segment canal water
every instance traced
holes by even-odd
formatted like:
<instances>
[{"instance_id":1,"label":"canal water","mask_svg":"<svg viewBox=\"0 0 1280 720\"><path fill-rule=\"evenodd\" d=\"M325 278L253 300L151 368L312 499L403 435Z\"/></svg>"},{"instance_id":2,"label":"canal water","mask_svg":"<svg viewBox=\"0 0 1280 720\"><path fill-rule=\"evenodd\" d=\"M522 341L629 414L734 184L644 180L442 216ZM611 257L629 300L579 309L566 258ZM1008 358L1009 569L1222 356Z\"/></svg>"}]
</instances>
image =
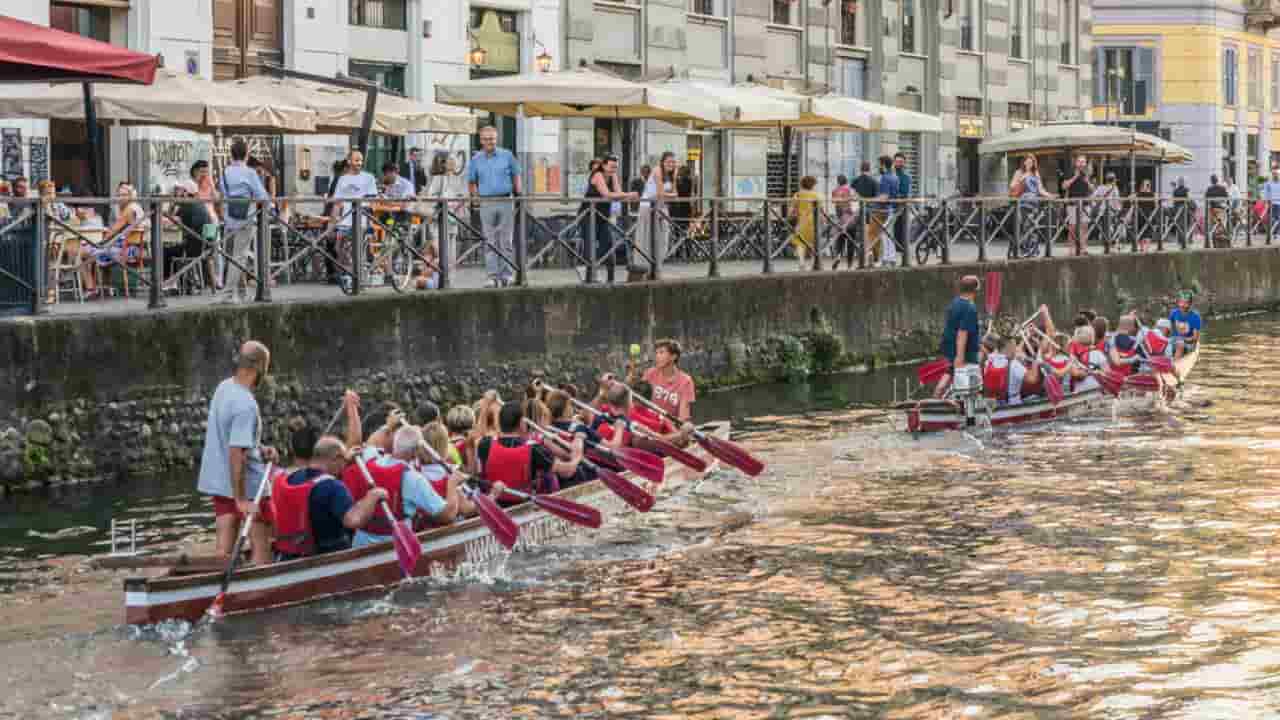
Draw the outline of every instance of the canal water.
<instances>
[{"instance_id":1,"label":"canal water","mask_svg":"<svg viewBox=\"0 0 1280 720\"><path fill-rule=\"evenodd\" d=\"M718 394L698 401L703 417L733 417L739 438L770 462L760 479L722 471L664 500L657 509L460 576L195 627L178 623L140 629L121 626L120 575L87 569L84 554L103 551L109 517L140 517L148 546L179 547L210 522L186 477L76 490L56 497L7 499L0 516L0 716L28 718L552 718L917 718L1006 717L1204 718L1274 717L1280 713L1280 585L1274 537L1280 529L1280 369L1274 360L1280 317L1260 316L1210 324L1210 342L1182 399L1156 414L1091 417L987 434L953 433L916 438L894 432L883 409L911 369Z\"/></svg>"}]
</instances>

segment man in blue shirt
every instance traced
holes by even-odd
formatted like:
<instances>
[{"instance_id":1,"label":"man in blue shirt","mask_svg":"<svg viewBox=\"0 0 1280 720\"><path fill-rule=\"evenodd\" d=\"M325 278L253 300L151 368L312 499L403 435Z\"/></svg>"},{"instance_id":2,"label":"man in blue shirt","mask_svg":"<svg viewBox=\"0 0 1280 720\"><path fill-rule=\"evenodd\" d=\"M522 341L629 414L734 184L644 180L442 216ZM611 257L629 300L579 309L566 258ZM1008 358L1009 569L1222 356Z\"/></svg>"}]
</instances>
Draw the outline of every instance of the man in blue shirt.
<instances>
[{"instance_id":1,"label":"man in blue shirt","mask_svg":"<svg viewBox=\"0 0 1280 720\"><path fill-rule=\"evenodd\" d=\"M905 155L901 152L897 152L893 157L894 174L897 180L897 191L895 198L902 200L911 197L912 183L911 176L905 171ZM905 252L908 246L909 230L909 219L907 210L908 206L904 203L898 203L898 213L895 224L896 245Z\"/></svg>"},{"instance_id":2,"label":"man in blue shirt","mask_svg":"<svg viewBox=\"0 0 1280 720\"><path fill-rule=\"evenodd\" d=\"M955 370L960 370L968 364L976 364L979 360L980 339L979 335L978 318L975 300L980 284L977 276L968 275L961 278L957 287L957 296L948 307L946 314L946 322L940 346L940 354L950 362ZM935 397L942 398L950 384L951 374L940 379L935 389Z\"/></svg>"},{"instance_id":3,"label":"man in blue shirt","mask_svg":"<svg viewBox=\"0 0 1280 720\"><path fill-rule=\"evenodd\" d=\"M371 471L374 466L386 468L405 466L401 479L400 489L403 517L411 519L422 514L438 525L446 525L452 522L458 514L461 475L452 475L447 480L445 497L441 497L434 489L428 477L410 465L417 457L418 448L425 444L421 430L413 426L403 426L397 430L393 440L393 452L392 456L382 455L368 463ZM378 535L361 528L356 534L352 546L356 548L391 540L390 536ZM439 466L430 466L433 472L440 472Z\"/></svg>"},{"instance_id":4,"label":"man in blue shirt","mask_svg":"<svg viewBox=\"0 0 1280 720\"><path fill-rule=\"evenodd\" d=\"M1169 319L1173 327L1174 335L1179 341L1176 354L1179 359L1184 352L1190 352L1194 350L1198 343L1202 326L1202 320L1198 312L1192 309L1193 292L1183 291L1179 296L1176 307L1170 314Z\"/></svg>"},{"instance_id":5,"label":"man in blue shirt","mask_svg":"<svg viewBox=\"0 0 1280 720\"><path fill-rule=\"evenodd\" d=\"M489 125L479 131L481 150L474 154L467 168L467 183L472 197L487 198L512 198L522 194L522 171L518 161L509 150L497 147L497 129ZM514 274L514 247L513 242L514 220L514 202L489 201L480 203L481 222L486 241L484 250L486 270L491 288L510 284Z\"/></svg>"},{"instance_id":6,"label":"man in blue shirt","mask_svg":"<svg viewBox=\"0 0 1280 720\"><path fill-rule=\"evenodd\" d=\"M364 526L378 509L378 504L388 498L388 492L382 488L373 488L356 504L347 488L338 478L347 463L347 448L337 437L327 435L319 438L312 449L308 449L305 467L276 482L273 495L277 521L275 547L277 560L289 560L309 555L330 553L348 549L351 544L351 532Z\"/></svg>"},{"instance_id":7,"label":"man in blue shirt","mask_svg":"<svg viewBox=\"0 0 1280 720\"><path fill-rule=\"evenodd\" d=\"M247 256L257 225L255 206L250 200L269 201L270 197L256 171L246 165L248 150L247 144L241 140L233 142L230 150L232 162L223 170L220 186L226 208L224 235L228 258L223 296L219 302L233 304L243 300L239 287L244 272L242 268L247 264ZM245 198L241 201L233 201L237 198Z\"/></svg>"},{"instance_id":8,"label":"man in blue shirt","mask_svg":"<svg viewBox=\"0 0 1280 720\"><path fill-rule=\"evenodd\" d=\"M867 242L872 258L873 265L881 262L882 257L893 257L891 249L884 247L886 236L892 242L889 220L892 204L888 202L877 202L872 204L871 216L868 222L868 235ZM880 156L879 161L880 175L877 183L878 189L877 200L886 201L897 196L897 179L891 170L892 160L887 156Z\"/></svg>"}]
</instances>

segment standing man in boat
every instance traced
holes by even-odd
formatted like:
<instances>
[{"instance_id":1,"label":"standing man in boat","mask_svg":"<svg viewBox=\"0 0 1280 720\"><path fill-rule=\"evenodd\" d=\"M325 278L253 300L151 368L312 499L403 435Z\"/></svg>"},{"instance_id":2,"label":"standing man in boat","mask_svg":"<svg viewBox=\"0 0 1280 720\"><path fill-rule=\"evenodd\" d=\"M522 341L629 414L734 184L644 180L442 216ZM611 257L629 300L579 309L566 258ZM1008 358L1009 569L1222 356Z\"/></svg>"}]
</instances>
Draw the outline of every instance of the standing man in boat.
<instances>
[{"instance_id":1,"label":"standing man in boat","mask_svg":"<svg viewBox=\"0 0 1280 720\"><path fill-rule=\"evenodd\" d=\"M278 460L275 448L261 446L261 420L258 405L253 393L269 373L270 355L268 348L261 342L250 340L241 345L236 357L234 375L219 384L210 403L205 440L198 479L198 491L212 498L215 514L217 553L225 558L231 553L244 516L255 508L253 500L257 493L259 483L264 481L264 463ZM252 542L252 561L256 564L265 564L271 561L271 541L270 518L259 512L254 517L249 536Z\"/></svg>"},{"instance_id":2,"label":"standing man in boat","mask_svg":"<svg viewBox=\"0 0 1280 720\"><path fill-rule=\"evenodd\" d=\"M305 467L287 476L277 476L272 487L273 511L276 533L274 545L277 560L281 561L345 550L351 546L351 533L365 525L373 516L380 501L388 499L388 492L380 487L369 490L359 503L355 502L347 488L338 478L348 461L348 449L336 436L327 435L321 437L308 452L309 459Z\"/></svg>"},{"instance_id":3,"label":"standing man in boat","mask_svg":"<svg viewBox=\"0 0 1280 720\"><path fill-rule=\"evenodd\" d=\"M977 309L975 302L980 285L979 277L973 275L967 275L961 278L957 286L957 297L953 299L947 310L944 330L941 342L940 354L950 362L953 369L951 373L942 377L935 388L935 398L942 398L949 387L955 374L971 364L976 364L979 358L980 344Z\"/></svg>"}]
</instances>

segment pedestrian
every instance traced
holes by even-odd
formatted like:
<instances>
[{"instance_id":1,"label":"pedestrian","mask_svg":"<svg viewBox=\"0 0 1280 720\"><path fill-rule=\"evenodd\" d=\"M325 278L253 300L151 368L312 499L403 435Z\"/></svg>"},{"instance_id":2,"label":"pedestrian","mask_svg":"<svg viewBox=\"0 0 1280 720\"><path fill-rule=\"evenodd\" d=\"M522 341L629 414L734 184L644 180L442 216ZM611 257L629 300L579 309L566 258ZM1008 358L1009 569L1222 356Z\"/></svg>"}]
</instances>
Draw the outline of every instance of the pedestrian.
<instances>
[{"instance_id":1,"label":"pedestrian","mask_svg":"<svg viewBox=\"0 0 1280 720\"><path fill-rule=\"evenodd\" d=\"M895 256L891 234L890 221L893 205L890 200L897 196L897 176L892 170L892 159L886 155L879 158L880 175L877 181L877 189L870 219L867 228L867 238L873 265L891 266Z\"/></svg>"},{"instance_id":2,"label":"pedestrian","mask_svg":"<svg viewBox=\"0 0 1280 720\"><path fill-rule=\"evenodd\" d=\"M1206 220L1206 244L1216 248L1230 247L1230 239L1227 233L1227 211L1230 200L1230 194L1226 186L1220 183L1217 175L1210 175L1210 184L1205 193L1206 206L1208 213Z\"/></svg>"},{"instance_id":3,"label":"pedestrian","mask_svg":"<svg viewBox=\"0 0 1280 720\"><path fill-rule=\"evenodd\" d=\"M1022 164L1010 182L1010 195L1017 199L1018 204L1015 229L1014 246L1009 257L1015 258L1019 256L1024 237L1029 233L1037 234L1038 238L1042 199L1054 197L1044 186L1039 170L1037 157L1029 153L1023 160Z\"/></svg>"},{"instance_id":4,"label":"pedestrian","mask_svg":"<svg viewBox=\"0 0 1280 720\"><path fill-rule=\"evenodd\" d=\"M1097 186L1093 191L1092 198L1097 208L1096 214L1101 218L1103 232L1106 244L1114 241L1117 235L1117 230L1123 228L1123 220L1120 215L1121 205L1117 183L1117 176L1112 172L1108 172L1102 184Z\"/></svg>"},{"instance_id":5,"label":"pedestrian","mask_svg":"<svg viewBox=\"0 0 1280 720\"><path fill-rule=\"evenodd\" d=\"M898 203L895 224L895 250L900 249L904 252L909 252L909 227L910 223L909 210L909 204L904 201L912 196L912 179L905 169L906 158L902 152L896 152L893 157L895 175L898 183L898 189L895 198L905 202Z\"/></svg>"},{"instance_id":6,"label":"pedestrian","mask_svg":"<svg viewBox=\"0 0 1280 720\"><path fill-rule=\"evenodd\" d=\"M431 168L431 179L427 194L431 200L430 215L432 224L436 229L436 234L439 234L439 225L435 213L440 211L440 202L443 201L446 209L445 230L445 240L448 244L448 256L455 265L457 261L457 238L459 230L458 219L465 209L466 188L462 180L458 157L444 152L434 155Z\"/></svg>"},{"instance_id":7,"label":"pedestrian","mask_svg":"<svg viewBox=\"0 0 1280 720\"><path fill-rule=\"evenodd\" d=\"M833 209L836 215L839 245L844 251L838 250L837 255L832 265L832 270L839 269L842 253L848 257L848 266L852 268L852 240L851 235L853 223L853 215L851 198L853 193L847 175L839 174L836 179L836 186L831 193L831 198Z\"/></svg>"},{"instance_id":8,"label":"pedestrian","mask_svg":"<svg viewBox=\"0 0 1280 720\"><path fill-rule=\"evenodd\" d=\"M354 251L353 223L354 204L349 202L335 202L331 210L331 219L336 225L336 253L338 260L346 268L339 268L338 282L346 284L352 282L351 273L355 272L359 262L363 262L363 257L357 258ZM336 199L360 199L376 197L379 193L377 180L372 174L364 171L364 154L357 150L351 150L346 159L344 173L337 178L331 196ZM367 233L368 224L364 226Z\"/></svg>"},{"instance_id":9,"label":"pedestrian","mask_svg":"<svg viewBox=\"0 0 1280 720\"><path fill-rule=\"evenodd\" d=\"M1262 196L1265 202L1265 211L1270 225L1273 229L1278 221L1280 223L1280 167L1273 167L1271 171L1271 177L1262 187ZM1271 230L1270 234L1275 236L1275 230Z\"/></svg>"},{"instance_id":10,"label":"pedestrian","mask_svg":"<svg viewBox=\"0 0 1280 720\"><path fill-rule=\"evenodd\" d=\"M414 196L419 195L424 187L428 185L430 179L422 166L421 155L421 149L414 147L409 150L407 161L398 168L400 176L408 181L412 187Z\"/></svg>"},{"instance_id":11,"label":"pedestrian","mask_svg":"<svg viewBox=\"0 0 1280 720\"><path fill-rule=\"evenodd\" d=\"M675 174L675 198L668 204L668 211L672 226L678 233L677 237L684 237L689 234L694 215L690 199L693 193L693 182L691 169L685 165L679 167Z\"/></svg>"},{"instance_id":12,"label":"pedestrian","mask_svg":"<svg viewBox=\"0 0 1280 720\"><path fill-rule=\"evenodd\" d=\"M166 246L164 252L165 270L166 276L171 276L180 269L178 265L179 257L195 262L202 256L205 250L202 231L203 227L211 222L206 205L197 201L198 187L193 180L178 180L170 193L181 200L171 205L169 217L171 221L177 223L182 239L181 244L171 247ZM166 289L176 289L176 280L172 278L166 282Z\"/></svg>"},{"instance_id":13,"label":"pedestrian","mask_svg":"<svg viewBox=\"0 0 1280 720\"><path fill-rule=\"evenodd\" d=\"M198 491L212 499L215 514L216 550L223 559L230 556L244 515L256 509L252 501L257 495L259 483L264 482L264 463L274 463L279 459L275 449L261 444L261 416L254 393L268 376L270 365L270 352L263 343L251 339L240 347L236 357L234 374L217 385L209 406L205 439L198 476ZM255 517L248 534L252 543L252 561L262 566L271 560L270 515L264 507Z\"/></svg>"},{"instance_id":14,"label":"pedestrian","mask_svg":"<svg viewBox=\"0 0 1280 720\"><path fill-rule=\"evenodd\" d=\"M1151 179L1142 179L1137 196L1137 213L1139 248L1141 252L1148 252L1153 232L1157 209L1157 203Z\"/></svg>"},{"instance_id":15,"label":"pedestrian","mask_svg":"<svg viewBox=\"0 0 1280 720\"><path fill-rule=\"evenodd\" d=\"M803 176L800 181L800 189L792 198L789 215L795 223L795 230L791 237L791 242L796 255L798 272L809 268L807 254L818 252L815 216L815 211L822 197L815 192L817 180L815 176Z\"/></svg>"},{"instance_id":16,"label":"pedestrian","mask_svg":"<svg viewBox=\"0 0 1280 720\"><path fill-rule=\"evenodd\" d=\"M935 388L934 398L942 398L949 387L953 376L962 371L970 364L976 364L979 359L980 343L977 312L975 301L980 284L977 275L967 275L961 278L957 286L957 295L950 304L946 312L944 329L939 353L951 363L952 372L940 379Z\"/></svg>"},{"instance_id":17,"label":"pedestrian","mask_svg":"<svg viewBox=\"0 0 1280 720\"><path fill-rule=\"evenodd\" d=\"M607 280L611 284L615 279L615 269L619 256L619 251L625 252L625 245L620 245L615 249L615 236L616 226L611 220L611 207L614 203L636 201L638 197L637 193L623 192L618 173L619 158L614 155L608 155L603 160L599 168L595 169L589 177L584 199L585 210L592 214L595 236L595 257L597 263L606 262ZM583 230L584 248L588 237ZM607 205L604 200L610 201Z\"/></svg>"},{"instance_id":18,"label":"pedestrian","mask_svg":"<svg viewBox=\"0 0 1280 720\"><path fill-rule=\"evenodd\" d=\"M1064 195L1069 201L1066 210L1068 233L1074 255L1081 256L1088 254L1089 223L1089 209L1085 200L1091 196L1094 189L1089 176L1090 171L1086 155L1078 155L1075 159L1073 176L1061 184Z\"/></svg>"},{"instance_id":19,"label":"pedestrian","mask_svg":"<svg viewBox=\"0 0 1280 720\"><path fill-rule=\"evenodd\" d=\"M1184 177L1179 177L1174 183L1172 194L1172 208L1175 214L1175 224L1178 229L1179 245L1185 248L1188 243L1192 219L1195 212L1195 203L1191 200L1189 191Z\"/></svg>"},{"instance_id":20,"label":"pedestrian","mask_svg":"<svg viewBox=\"0 0 1280 720\"><path fill-rule=\"evenodd\" d=\"M665 258L669 242L670 221L667 215L667 203L676 197L675 180L677 165L674 153L667 151L662 154L656 168L641 168L646 180L641 190L637 216L637 228L634 240L636 247L629 266L628 283L646 279L650 269L660 267Z\"/></svg>"},{"instance_id":21,"label":"pedestrian","mask_svg":"<svg viewBox=\"0 0 1280 720\"><path fill-rule=\"evenodd\" d=\"M467 180L471 196L481 198L480 211L482 229L485 236L484 252L486 269L490 287L502 287L510 284L514 274L514 251L513 236L515 220L515 201L504 202L499 198L518 198L522 193L522 170L517 160L509 150L497 146L498 133L494 126L486 126L479 131L481 150L474 154L467 168Z\"/></svg>"},{"instance_id":22,"label":"pedestrian","mask_svg":"<svg viewBox=\"0 0 1280 720\"><path fill-rule=\"evenodd\" d=\"M257 173L246 165L248 150L247 144L242 140L235 140L231 147L231 162L223 171L220 184L220 193L225 202L226 214L224 230L229 259L221 303L234 304L243 300L239 286L244 273L243 269L256 231L256 210L254 201L269 201L270 198Z\"/></svg>"}]
</instances>

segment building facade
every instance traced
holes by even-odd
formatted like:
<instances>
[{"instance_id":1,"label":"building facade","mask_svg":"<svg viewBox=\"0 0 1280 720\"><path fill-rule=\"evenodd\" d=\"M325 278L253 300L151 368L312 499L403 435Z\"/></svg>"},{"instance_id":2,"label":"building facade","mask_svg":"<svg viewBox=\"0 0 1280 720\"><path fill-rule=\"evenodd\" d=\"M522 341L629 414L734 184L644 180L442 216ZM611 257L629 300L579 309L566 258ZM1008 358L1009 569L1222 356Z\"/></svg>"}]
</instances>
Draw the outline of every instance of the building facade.
<instances>
[{"instance_id":1,"label":"building facade","mask_svg":"<svg viewBox=\"0 0 1280 720\"><path fill-rule=\"evenodd\" d=\"M982 138L1040 122L1083 119L1091 94L1090 0L646 0L564 0L565 67L586 59L629 77L646 77L666 71L712 83L764 82L791 89L825 87L834 92L943 116L945 131L939 136L904 133L821 133L804 135L795 149L794 168L817 177L823 190L837 174L855 175L861 160L902 151L907 157L922 194L990 191L1003 186L1003 159L980 159L976 149ZM566 121L564 131L570 189L582 187L588 160L606 150L631 150L635 161L650 161L670 149L697 166L702 194L744 197L781 193L784 164L778 132L739 131L702 134L650 121L632 132L611 121Z\"/></svg>"},{"instance_id":2,"label":"building facade","mask_svg":"<svg viewBox=\"0 0 1280 720\"><path fill-rule=\"evenodd\" d=\"M1280 37L1271 29L1280 23L1280 7L1266 0L1246 2L1192 2L1095 0L1095 49L1091 64L1100 80L1094 90L1092 116L1095 122L1120 123L1163 135L1193 151L1194 163L1166 169L1163 191L1168 192L1170 177L1184 176L1194 193L1204 191L1212 174L1233 179L1245 189L1280 159L1280 125L1275 118L1280 110Z\"/></svg>"}]
</instances>

